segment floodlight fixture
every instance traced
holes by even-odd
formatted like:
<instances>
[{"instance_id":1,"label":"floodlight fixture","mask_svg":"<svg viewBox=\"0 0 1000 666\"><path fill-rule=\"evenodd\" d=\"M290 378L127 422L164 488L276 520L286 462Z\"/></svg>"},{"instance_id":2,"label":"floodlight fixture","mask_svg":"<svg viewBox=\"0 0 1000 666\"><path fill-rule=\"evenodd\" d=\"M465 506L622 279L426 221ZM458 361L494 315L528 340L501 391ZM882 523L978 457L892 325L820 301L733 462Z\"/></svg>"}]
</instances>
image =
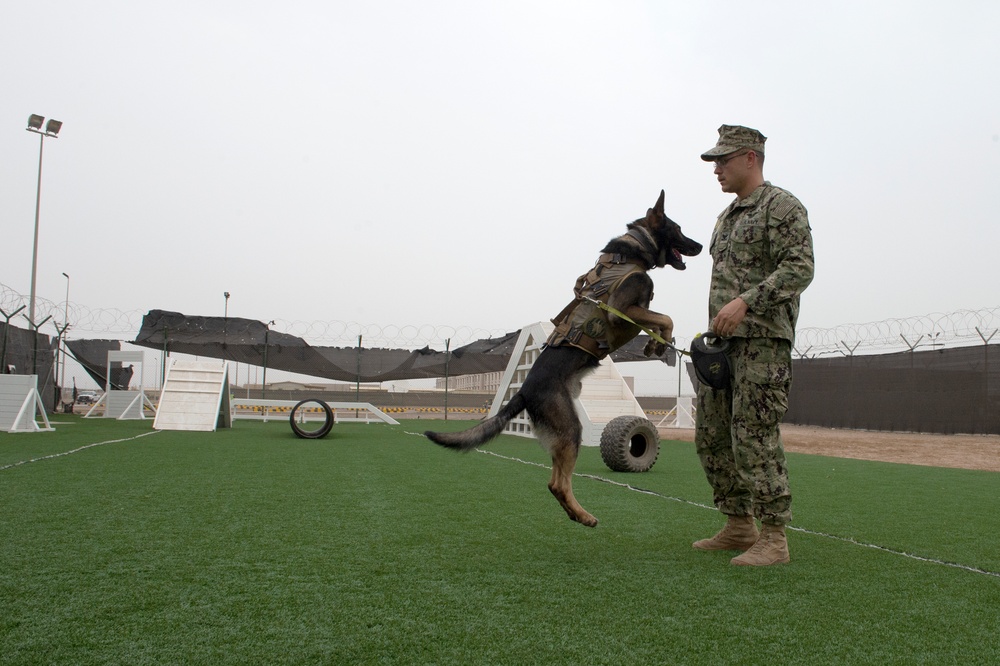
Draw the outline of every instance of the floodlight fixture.
<instances>
[{"instance_id":1,"label":"floodlight fixture","mask_svg":"<svg viewBox=\"0 0 1000 666\"><path fill-rule=\"evenodd\" d=\"M56 138L60 131L63 124L60 120L50 119L46 122L45 117L37 114L30 114L28 122L27 130L45 136ZM42 128L43 123L45 123L45 128L43 132Z\"/></svg>"}]
</instances>

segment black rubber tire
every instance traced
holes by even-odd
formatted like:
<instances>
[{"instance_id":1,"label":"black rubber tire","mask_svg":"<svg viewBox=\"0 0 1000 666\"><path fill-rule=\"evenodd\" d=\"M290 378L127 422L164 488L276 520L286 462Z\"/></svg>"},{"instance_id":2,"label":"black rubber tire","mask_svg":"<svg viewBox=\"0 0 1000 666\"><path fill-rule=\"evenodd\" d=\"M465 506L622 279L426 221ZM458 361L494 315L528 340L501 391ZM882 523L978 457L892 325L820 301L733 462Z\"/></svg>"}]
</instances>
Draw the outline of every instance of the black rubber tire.
<instances>
[{"instance_id":1,"label":"black rubber tire","mask_svg":"<svg viewBox=\"0 0 1000 666\"><path fill-rule=\"evenodd\" d=\"M332 429L334 422L334 415L329 405L322 400L314 398L310 398L301 401L296 404L291 411L289 419L291 427L296 436L307 439L320 439L325 437ZM296 415L299 408L308 403L316 403L321 406L325 413L325 422L322 427L314 431L304 430L296 423Z\"/></svg>"},{"instance_id":2,"label":"black rubber tire","mask_svg":"<svg viewBox=\"0 0 1000 666\"><path fill-rule=\"evenodd\" d=\"M655 425L643 416L617 416L605 426L601 436L600 448L603 461L611 470L619 472L645 472L652 468L656 461L659 451L659 438Z\"/></svg>"}]
</instances>

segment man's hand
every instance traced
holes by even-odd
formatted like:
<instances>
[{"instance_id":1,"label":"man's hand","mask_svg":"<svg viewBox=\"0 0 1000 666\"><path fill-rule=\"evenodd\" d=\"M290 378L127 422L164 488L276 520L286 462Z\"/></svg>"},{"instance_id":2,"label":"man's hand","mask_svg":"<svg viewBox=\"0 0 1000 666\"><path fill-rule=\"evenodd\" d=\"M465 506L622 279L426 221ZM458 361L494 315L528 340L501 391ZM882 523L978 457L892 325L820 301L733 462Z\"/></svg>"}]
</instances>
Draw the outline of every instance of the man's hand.
<instances>
[{"instance_id":1,"label":"man's hand","mask_svg":"<svg viewBox=\"0 0 1000 666\"><path fill-rule=\"evenodd\" d=\"M724 306L718 313L711 323L711 328L714 333L723 337L728 337L732 335L743 320L748 310L748 305L741 298L737 297Z\"/></svg>"}]
</instances>

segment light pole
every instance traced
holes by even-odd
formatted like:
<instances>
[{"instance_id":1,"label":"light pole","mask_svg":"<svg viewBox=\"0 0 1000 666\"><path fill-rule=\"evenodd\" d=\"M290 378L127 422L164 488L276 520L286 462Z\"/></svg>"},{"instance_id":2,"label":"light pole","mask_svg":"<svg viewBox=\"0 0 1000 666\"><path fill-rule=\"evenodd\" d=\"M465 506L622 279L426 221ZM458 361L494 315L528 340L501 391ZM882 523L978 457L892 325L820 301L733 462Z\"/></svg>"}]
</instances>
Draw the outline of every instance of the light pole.
<instances>
[{"instance_id":1,"label":"light pole","mask_svg":"<svg viewBox=\"0 0 1000 666\"><path fill-rule=\"evenodd\" d=\"M226 291L224 294L225 301L224 314L224 338L227 342L228 328L228 303L230 296L230 292ZM235 376L233 382L234 385L238 385L238 361L235 364Z\"/></svg>"},{"instance_id":2,"label":"light pole","mask_svg":"<svg viewBox=\"0 0 1000 666\"><path fill-rule=\"evenodd\" d=\"M65 333L69 326L68 317L69 288L70 286L70 276L64 272L62 274L66 279L66 299L64 309L64 326L62 340L63 345L62 362L62 370L60 382L60 387L62 390L65 386L65 374L67 357L66 344L66 337Z\"/></svg>"},{"instance_id":3,"label":"light pole","mask_svg":"<svg viewBox=\"0 0 1000 666\"><path fill-rule=\"evenodd\" d=\"M27 131L36 133L40 135L39 163L36 196L36 207L34 225L34 237L31 273L28 317L31 324L35 326L35 306L37 259L39 227L40 204L42 173L42 161L45 137L56 138L63 124L60 120L49 119L43 131L41 127L46 118L36 114L29 115Z\"/></svg>"}]
</instances>

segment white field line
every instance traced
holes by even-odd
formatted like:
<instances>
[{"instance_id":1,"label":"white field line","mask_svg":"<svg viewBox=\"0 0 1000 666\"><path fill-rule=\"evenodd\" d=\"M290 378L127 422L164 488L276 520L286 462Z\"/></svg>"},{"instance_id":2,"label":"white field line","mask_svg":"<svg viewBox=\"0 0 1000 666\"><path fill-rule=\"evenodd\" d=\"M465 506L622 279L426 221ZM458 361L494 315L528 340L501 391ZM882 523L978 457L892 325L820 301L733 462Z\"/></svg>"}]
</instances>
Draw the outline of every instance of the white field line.
<instances>
[{"instance_id":1,"label":"white field line","mask_svg":"<svg viewBox=\"0 0 1000 666\"><path fill-rule=\"evenodd\" d=\"M1000 578L1000 573L966 565L923 556L875 544L859 541L850 537L843 537L789 525L786 529L802 533L808 534L867 548L918 561L959 569L973 573ZM616 486L635 492L714 511L718 510L712 506L635 487L629 484L616 481L600 476L588 474L574 473L577 477L589 479ZM511 461L547 469L552 469L546 465L496 453L490 451L477 449L478 452Z\"/></svg>"},{"instance_id":2,"label":"white field line","mask_svg":"<svg viewBox=\"0 0 1000 666\"><path fill-rule=\"evenodd\" d=\"M133 437L94 443L90 444L68 451L49 455L27 460L20 461L6 465L0 467L0 471L2 471L23 465L70 455L95 447L104 445L132 441L150 435L155 434L160 431L156 430L140 434Z\"/></svg>"}]
</instances>

